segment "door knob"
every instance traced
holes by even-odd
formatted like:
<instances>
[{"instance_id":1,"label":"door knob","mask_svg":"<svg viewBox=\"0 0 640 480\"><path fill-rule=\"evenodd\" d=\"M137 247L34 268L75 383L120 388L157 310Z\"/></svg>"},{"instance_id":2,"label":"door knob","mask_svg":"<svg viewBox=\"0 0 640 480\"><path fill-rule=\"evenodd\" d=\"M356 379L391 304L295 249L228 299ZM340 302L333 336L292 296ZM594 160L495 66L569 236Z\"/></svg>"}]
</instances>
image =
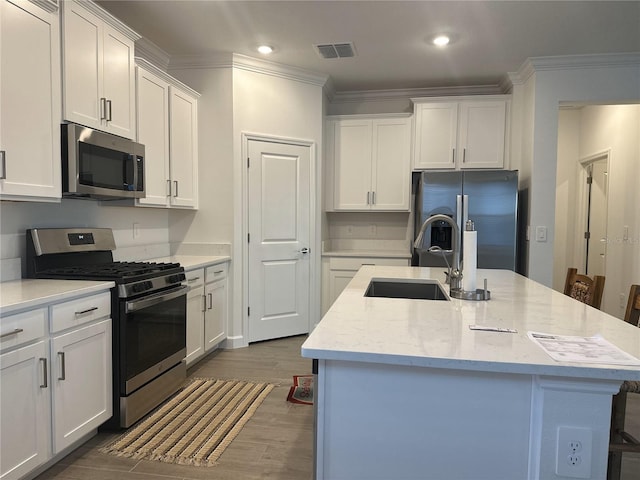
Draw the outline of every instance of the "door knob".
<instances>
[{"instance_id":1,"label":"door knob","mask_svg":"<svg viewBox=\"0 0 640 480\"><path fill-rule=\"evenodd\" d=\"M305 254L309 253L309 248L305 247L300 250L300 253Z\"/></svg>"}]
</instances>

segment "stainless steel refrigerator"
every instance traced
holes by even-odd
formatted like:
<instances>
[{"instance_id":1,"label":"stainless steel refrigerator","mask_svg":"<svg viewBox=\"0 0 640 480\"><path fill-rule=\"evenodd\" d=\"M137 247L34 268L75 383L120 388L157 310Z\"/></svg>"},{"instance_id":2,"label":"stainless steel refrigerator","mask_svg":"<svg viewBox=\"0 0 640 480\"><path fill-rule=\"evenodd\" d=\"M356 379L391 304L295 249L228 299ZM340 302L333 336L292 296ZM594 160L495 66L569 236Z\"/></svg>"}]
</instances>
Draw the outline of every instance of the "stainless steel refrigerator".
<instances>
[{"instance_id":1,"label":"stainless steel refrigerator","mask_svg":"<svg viewBox=\"0 0 640 480\"><path fill-rule=\"evenodd\" d=\"M414 239L427 218L436 214L445 214L455 220L460 230L459 245L462 252L462 233L467 220L473 220L477 234L477 268L485 268L517 270L517 222L518 200L518 172L502 170L481 171L422 171L415 179L415 222ZM425 230L421 249L415 247L412 264L422 266L446 266L442 253L426 251L431 247L439 247L446 252L447 261L451 264L452 228L442 221L435 222Z\"/></svg>"}]
</instances>

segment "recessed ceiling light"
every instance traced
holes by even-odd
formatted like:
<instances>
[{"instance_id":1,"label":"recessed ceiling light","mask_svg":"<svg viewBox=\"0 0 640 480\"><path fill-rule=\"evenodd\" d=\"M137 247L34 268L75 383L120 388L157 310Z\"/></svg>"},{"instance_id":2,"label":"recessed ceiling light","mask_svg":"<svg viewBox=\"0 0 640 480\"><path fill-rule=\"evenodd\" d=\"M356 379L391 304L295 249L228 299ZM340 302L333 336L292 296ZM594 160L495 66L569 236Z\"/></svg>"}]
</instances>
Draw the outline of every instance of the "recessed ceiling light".
<instances>
[{"instance_id":1,"label":"recessed ceiling light","mask_svg":"<svg viewBox=\"0 0 640 480\"><path fill-rule=\"evenodd\" d=\"M432 41L433 44L440 47L443 47L449 44L450 40L449 36L443 35L437 35Z\"/></svg>"},{"instance_id":2,"label":"recessed ceiling light","mask_svg":"<svg viewBox=\"0 0 640 480\"><path fill-rule=\"evenodd\" d=\"M274 50L275 49L271 46L267 45L261 45L257 47L258 52L262 54L269 54L273 52Z\"/></svg>"}]
</instances>

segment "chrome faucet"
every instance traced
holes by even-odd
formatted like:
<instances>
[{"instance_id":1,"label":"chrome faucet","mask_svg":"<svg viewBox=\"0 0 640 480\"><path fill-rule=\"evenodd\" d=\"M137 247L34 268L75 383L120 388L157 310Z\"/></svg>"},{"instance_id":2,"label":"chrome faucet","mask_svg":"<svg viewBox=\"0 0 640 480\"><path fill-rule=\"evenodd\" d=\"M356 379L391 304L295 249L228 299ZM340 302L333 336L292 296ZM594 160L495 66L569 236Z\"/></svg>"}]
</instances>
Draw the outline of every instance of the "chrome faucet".
<instances>
[{"instance_id":1,"label":"chrome faucet","mask_svg":"<svg viewBox=\"0 0 640 480\"><path fill-rule=\"evenodd\" d=\"M462 275L460 257L460 247L459 243L460 231L458 226L454 220L448 216L443 214L437 214L427 218L422 225L414 243L414 248L420 248L422 245L424 233L428 226L437 221L443 221L451 226L453 233L452 247L453 261L448 270L448 277L450 285L450 291L461 290L462 282Z\"/></svg>"}]
</instances>

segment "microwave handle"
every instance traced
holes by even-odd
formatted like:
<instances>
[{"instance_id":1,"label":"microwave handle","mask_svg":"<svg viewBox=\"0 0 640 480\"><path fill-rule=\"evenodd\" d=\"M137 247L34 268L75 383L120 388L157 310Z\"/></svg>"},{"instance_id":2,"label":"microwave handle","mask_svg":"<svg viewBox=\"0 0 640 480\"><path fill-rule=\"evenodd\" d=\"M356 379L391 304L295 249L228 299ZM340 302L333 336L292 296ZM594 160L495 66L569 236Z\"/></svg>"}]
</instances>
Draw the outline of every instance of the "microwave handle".
<instances>
[{"instance_id":1,"label":"microwave handle","mask_svg":"<svg viewBox=\"0 0 640 480\"><path fill-rule=\"evenodd\" d=\"M138 190L139 180L139 176L138 161L142 162L142 170L144 173L144 158L135 154L129 154L129 159L132 163L133 175L133 186L134 190Z\"/></svg>"}]
</instances>

